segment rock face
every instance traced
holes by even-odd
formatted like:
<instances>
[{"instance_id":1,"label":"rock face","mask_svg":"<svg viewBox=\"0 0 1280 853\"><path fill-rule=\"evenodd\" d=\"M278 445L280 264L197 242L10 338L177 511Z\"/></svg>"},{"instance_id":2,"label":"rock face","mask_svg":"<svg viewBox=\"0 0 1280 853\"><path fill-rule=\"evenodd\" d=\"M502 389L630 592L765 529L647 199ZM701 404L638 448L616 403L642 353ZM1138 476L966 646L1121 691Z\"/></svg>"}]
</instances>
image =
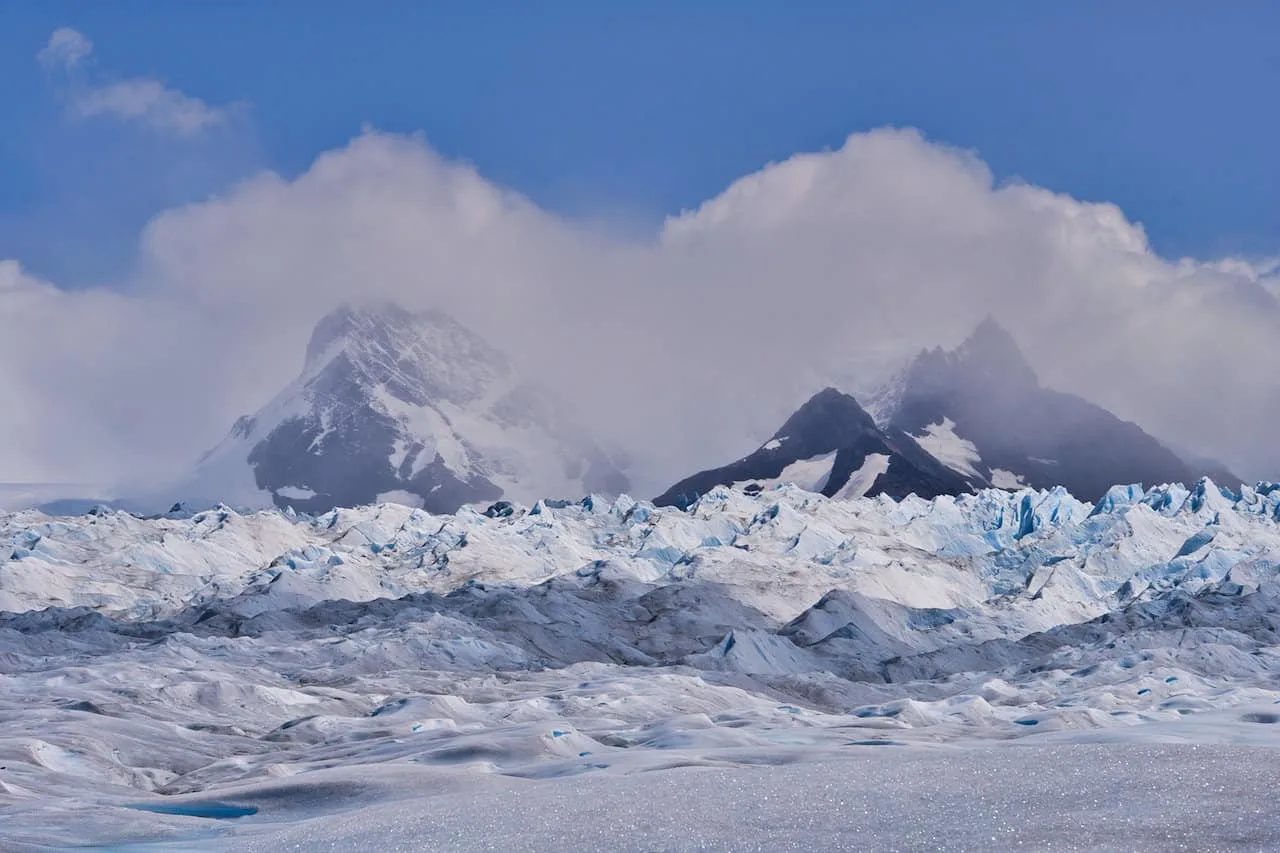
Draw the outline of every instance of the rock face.
<instances>
[{"instance_id":1,"label":"rock face","mask_svg":"<svg viewBox=\"0 0 1280 853\"><path fill-rule=\"evenodd\" d=\"M688 506L717 485L734 485L750 490L786 482L832 497L959 494L989 487L1050 489L1058 485L1087 500L1099 500L1113 483L1159 484L1195 481L1204 475L1224 484L1240 482L1220 465L1210 461L1189 463L1138 427L1079 397L1043 388L1014 340L994 319L988 318L955 351L923 350L898 377L873 395L875 419L852 397L829 387L809 400L759 449L734 463L687 477L654 500L658 505Z\"/></svg>"},{"instance_id":2,"label":"rock face","mask_svg":"<svg viewBox=\"0 0 1280 853\"><path fill-rule=\"evenodd\" d=\"M922 446L966 478L972 486L1048 488L1060 484L1082 499L1097 500L1114 482L1154 484L1195 481L1200 475L1211 474L1221 482L1237 481L1216 464L1190 465L1142 429L1081 398L1042 387L1012 337L990 317L955 351L923 350L895 382L894 403L887 408L887 426L915 436Z\"/></svg>"},{"instance_id":3,"label":"rock face","mask_svg":"<svg viewBox=\"0 0 1280 853\"><path fill-rule=\"evenodd\" d=\"M388 499L418 505L432 512L451 513L463 504L507 498L529 501L545 496L579 497L586 492L619 493L628 487L627 478L608 456L559 414L563 410L543 391L523 381L505 355L445 314L435 311L413 313L392 304L365 308L341 307L320 320L311 337L302 374L258 413L238 419L225 440L203 457L180 497L249 505L272 504L312 513Z\"/></svg>"},{"instance_id":4,"label":"rock face","mask_svg":"<svg viewBox=\"0 0 1280 853\"><path fill-rule=\"evenodd\" d=\"M852 396L828 387L814 396L788 419L772 438L754 452L724 467L703 471L677 483L656 499L654 504L687 507L716 486L736 485L750 491L787 481L830 497L857 497L880 494L900 498L913 493L925 498L971 490L968 480L929 455L909 434L894 428L882 430Z\"/></svg>"}]
</instances>

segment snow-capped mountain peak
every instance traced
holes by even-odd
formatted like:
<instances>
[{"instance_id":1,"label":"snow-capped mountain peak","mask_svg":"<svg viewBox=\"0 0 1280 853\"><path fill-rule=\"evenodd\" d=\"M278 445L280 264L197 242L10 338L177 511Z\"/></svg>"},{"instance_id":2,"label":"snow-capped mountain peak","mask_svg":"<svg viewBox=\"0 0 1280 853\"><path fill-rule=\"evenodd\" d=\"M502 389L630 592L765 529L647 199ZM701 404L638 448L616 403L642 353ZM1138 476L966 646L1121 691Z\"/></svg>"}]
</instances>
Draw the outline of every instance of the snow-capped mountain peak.
<instances>
[{"instance_id":1,"label":"snow-capped mountain peak","mask_svg":"<svg viewBox=\"0 0 1280 853\"><path fill-rule=\"evenodd\" d=\"M469 402L483 396L488 388L514 380L514 369L505 355L445 313L435 310L413 313L391 302L354 307L346 303L319 320L307 345L305 375L318 373L339 359L346 359L351 370L367 384L380 386L397 399L420 407L434 401Z\"/></svg>"},{"instance_id":2,"label":"snow-capped mountain peak","mask_svg":"<svg viewBox=\"0 0 1280 853\"><path fill-rule=\"evenodd\" d=\"M578 496L590 492L623 492L628 483L615 464L561 413L561 408L546 392L524 381L501 351L441 311L410 312L395 304L339 307L320 320L312 333L301 375L256 414L238 419L226 439L206 456L175 497L251 506L271 503L309 511L388 500L421 505L434 512L452 512L465 503L511 498L530 501L546 496Z\"/></svg>"},{"instance_id":3,"label":"snow-capped mountain peak","mask_svg":"<svg viewBox=\"0 0 1280 853\"><path fill-rule=\"evenodd\" d=\"M1038 388L1039 383L1034 371L1027 363L1016 341L992 315L987 315L965 341L950 355L954 364L963 365L969 375L981 376L989 380L1017 388Z\"/></svg>"},{"instance_id":4,"label":"snow-capped mountain peak","mask_svg":"<svg viewBox=\"0 0 1280 853\"><path fill-rule=\"evenodd\" d=\"M688 506L717 486L737 486L753 491L788 482L831 497L852 498L884 493L899 498L913 493L925 497L969 491L967 481L929 455L914 439L898 430L882 430L853 397L828 386L804 403L765 444L754 452L726 466L700 472L677 483L654 501L660 505Z\"/></svg>"},{"instance_id":5,"label":"snow-capped mountain peak","mask_svg":"<svg viewBox=\"0 0 1280 853\"><path fill-rule=\"evenodd\" d=\"M813 396L790 416L773 438L774 442L787 442L791 451L802 456L810 451L814 454L828 451L835 447L856 443L878 435L879 431L871 417L852 396L843 393L832 387L827 387Z\"/></svg>"},{"instance_id":6,"label":"snow-capped mountain peak","mask_svg":"<svg viewBox=\"0 0 1280 853\"><path fill-rule=\"evenodd\" d=\"M1114 480L1155 484L1194 480L1207 470L1187 463L1139 427L1082 398L1042 387L1014 338L989 315L956 350L925 349L879 394L881 422L914 436L929 451L967 478L972 487L1065 486L1079 496L1097 500ZM1210 469L1221 477L1221 465Z\"/></svg>"},{"instance_id":7,"label":"snow-capped mountain peak","mask_svg":"<svg viewBox=\"0 0 1280 853\"><path fill-rule=\"evenodd\" d=\"M717 485L759 489L786 482L832 497L959 494L988 487L1005 489L1065 487L1089 499L1099 499L1114 481L1156 484L1195 480L1202 473L1222 476L1221 466L1191 466L1142 429L1081 398L1042 387L1012 335L989 315L958 348L948 351L938 348L924 350L870 400L871 414L852 397L829 386L799 408L767 443L734 463L688 476L654 500L659 504L688 505Z\"/></svg>"}]
</instances>

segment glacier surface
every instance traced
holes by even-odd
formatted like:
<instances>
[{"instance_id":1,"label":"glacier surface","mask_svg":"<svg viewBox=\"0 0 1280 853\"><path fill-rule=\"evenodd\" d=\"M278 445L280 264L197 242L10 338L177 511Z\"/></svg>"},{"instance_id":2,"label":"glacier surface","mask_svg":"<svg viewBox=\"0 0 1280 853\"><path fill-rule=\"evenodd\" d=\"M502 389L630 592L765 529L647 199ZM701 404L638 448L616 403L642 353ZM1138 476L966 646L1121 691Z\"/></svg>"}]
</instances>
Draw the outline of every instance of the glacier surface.
<instances>
[{"instance_id":1,"label":"glacier surface","mask_svg":"<svg viewBox=\"0 0 1280 853\"><path fill-rule=\"evenodd\" d=\"M1280 488L1265 483L1231 492L1205 479L1192 486L1116 486L1094 505L1057 490L985 491L957 497L828 499L786 483L753 494L717 487L685 512L624 498L471 506L445 516L391 502L311 516L276 510L241 513L226 507L147 519L108 509L77 517L1 513L0 640L0 847L22 851L100 844L116 850L537 849L576 844L619 849L817 849L850 845L907 849L1086 849L1275 847L1280 831L1264 799L1276 782L1269 751L1280 744Z\"/></svg>"}]
</instances>

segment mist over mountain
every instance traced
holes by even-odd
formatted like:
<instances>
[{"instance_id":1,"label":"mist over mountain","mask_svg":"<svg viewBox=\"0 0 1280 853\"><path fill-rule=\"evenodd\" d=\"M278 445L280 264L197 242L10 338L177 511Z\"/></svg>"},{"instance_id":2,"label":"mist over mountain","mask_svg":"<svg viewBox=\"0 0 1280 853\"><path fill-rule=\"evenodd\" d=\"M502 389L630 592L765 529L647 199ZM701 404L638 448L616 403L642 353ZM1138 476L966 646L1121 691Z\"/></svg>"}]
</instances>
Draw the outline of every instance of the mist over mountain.
<instances>
[{"instance_id":1,"label":"mist over mountain","mask_svg":"<svg viewBox=\"0 0 1280 853\"><path fill-rule=\"evenodd\" d=\"M225 503L242 507L271 506L313 512L390 500L446 514L468 504L619 494L632 489L631 475L652 479L653 472L632 466L633 453L611 438L608 452L566 413L591 409L594 398L566 401L521 377L511 358L440 310L410 311L391 302L342 305L321 318L312 331L301 373L255 413L237 418L226 437L177 482L161 489L119 495L112 501L73 491L43 505L51 512L76 513L100 503L154 513L177 501L191 507ZM806 401L758 449L734 462L684 477L655 498L655 504L686 507L717 486L737 486L754 492L787 482L830 497L957 495L986 488L1064 488L1086 500L1096 500L1116 483L1192 483L1206 475L1225 485L1241 481L1212 459L1183 459L1143 429L1084 399L1043 387L1010 333L989 316L956 349L926 348L871 398L874 417L852 396L829 386ZM735 444L731 427L720 441L725 450Z\"/></svg>"},{"instance_id":2,"label":"mist over mountain","mask_svg":"<svg viewBox=\"0 0 1280 853\"><path fill-rule=\"evenodd\" d=\"M138 239L135 270L119 289L67 289L12 261L0 260L5 335L0 338L0 393L6 401L0 467L9 482L155 483L169 480L222 438L238 416L254 412L298 376L308 339L321 315L346 299L387 299L414 311L441 309L500 349L560 399L592 402L576 415L591 436L607 436L635 456L634 490L653 495L692 472L756 446L816 391L828 385L858 392L886 378L870 368L900 366L923 348L957 345L986 313L996 313L1044 385L1092 401L1187 454L1215 458L1251 480L1273 477L1280 460L1271 425L1280 418L1271 353L1280 334L1274 263L1234 258L1183 260L1160 257L1149 245L1141 226L1112 204L1084 202L1028 184L999 182L977 157L907 130L882 129L852 135L836 149L792 156L731 182L723 191L639 234L604 233L555 215L411 137L369 131L293 176L263 173L207 200L158 213Z\"/></svg>"},{"instance_id":3,"label":"mist over mountain","mask_svg":"<svg viewBox=\"0 0 1280 853\"><path fill-rule=\"evenodd\" d=\"M0 617L0 851L195 851L908 850L1280 850L1280 545L1280 225L1276 46L1280 4L933 4L766 4L722 10L703 4L328 4L305 11L287 3L26 3L0 5Z\"/></svg>"},{"instance_id":4,"label":"mist over mountain","mask_svg":"<svg viewBox=\"0 0 1280 853\"><path fill-rule=\"evenodd\" d=\"M988 316L956 350L929 349L920 353L882 396L891 399L883 416L889 426L915 436L925 448L945 459L975 486L1051 488L1059 484L1084 500L1098 500L1115 483L1191 483L1208 474L1227 486L1241 481L1213 461L1188 462L1138 426L1080 397L1043 387L1012 336L993 318Z\"/></svg>"},{"instance_id":5,"label":"mist over mountain","mask_svg":"<svg viewBox=\"0 0 1280 853\"><path fill-rule=\"evenodd\" d=\"M169 490L172 498L203 503L220 501L246 506L272 505L313 512L389 499L435 512L453 512L465 503L511 499L530 501L546 496L578 497L592 491L620 493L630 484L615 462L564 416L564 406L546 391L524 380L505 354L440 311L411 312L389 302L368 306L341 306L318 321L311 337L302 374L259 410L236 421L226 439L204 456L187 480Z\"/></svg>"},{"instance_id":6,"label":"mist over mountain","mask_svg":"<svg viewBox=\"0 0 1280 853\"><path fill-rule=\"evenodd\" d=\"M736 486L755 491L787 481L830 497L955 495L988 487L1049 489L1060 485L1084 499L1097 500L1117 483L1191 483L1208 474L1226 485L1241 482L1215 462L1188 463L1140 428L1079 397L1043 388L1010 334L988 316L956 350L929 349L920 353L893 381L873 395L880 424L851 396L828 387L809 400L758 450L726 466L702 471L678 482L654 500L659 505L689 506L716 486Z\"/></svg>"},{"instance_id":7,"label":"mist over mountain","mask_svg":"<svg viewBox=\"0 0 1280 853\"><path fill-rule=\"evenodd\" d=\"M717 486L740 486L754 493L773 485L791 483L829 497L855 498L882 493L899 499L911 494L926 498L969 491L969 482L924 451L914 439L899 429L881 430L853 397L828 387L809 400L758 450L726 466L703 471L681 481L655 499L655 504L688 507Z\"/></svg>"}]
</instances>

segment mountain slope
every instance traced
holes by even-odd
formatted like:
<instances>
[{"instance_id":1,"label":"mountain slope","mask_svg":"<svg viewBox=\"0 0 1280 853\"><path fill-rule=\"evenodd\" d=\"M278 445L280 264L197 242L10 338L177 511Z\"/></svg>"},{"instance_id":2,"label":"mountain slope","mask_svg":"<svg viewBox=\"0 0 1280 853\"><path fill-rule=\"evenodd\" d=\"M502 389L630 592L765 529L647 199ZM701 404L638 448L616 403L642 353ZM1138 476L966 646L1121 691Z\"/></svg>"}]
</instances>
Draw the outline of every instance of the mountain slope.
<instances>
[{"instance_id":1,"label":"mountain slope","mask_svg":"<svg viewBox=\"0 0 1280 853\"><path fill-rule=\"evenodd\" d=\"M968 481L932 457L910 436L897 429L881 430L853 397L828 387L809 400L788 419L772 438L753 453L723 467L700 472L674 485L655 500L655 504L687 507L716 486L737 484L753 490L781 482L792 482L813 492L846 498L883 494L900 498L912 493L925 497L969 491Z\"/></svg>"},{"instance_id":2,"label":"mountain slope","mask_svg":"<svg viewBox=\"0 0 1280 853\"><path fill-rule=\"evenodd\" d=\"M954 352L932 349L920 353L893 385L894 402L884 408L888 427L904 431L975 486L1048 488L1059 484L1083 499L1096 500L1115 482L1165 483L1194 481L1204 473L1234 481L1219 465L1210 471L1190 465L1142 429L1081 398L1042 387L1013 338L990 317Z\"/></svg>"},{"instance_id":3,"label":"mountain slope","mask_svg":"<svg viewBox=\"0 0 1280 853\"><path fill-rule=\"evenodd\" d=\"M523 381L505 355L440 311L412 313L392 304L368 308L341 307L323 318L312 333L302 374L258 413L238 419L225 440L203 457L179 497L258 506L267 503L313 512L389 499L420 505L433 512L452 512L465 503L508 498L531 501L540 497L626 490L628 480L603 452L559 415L557 405L544 393Z\"/></svg>"}]
</instances>

